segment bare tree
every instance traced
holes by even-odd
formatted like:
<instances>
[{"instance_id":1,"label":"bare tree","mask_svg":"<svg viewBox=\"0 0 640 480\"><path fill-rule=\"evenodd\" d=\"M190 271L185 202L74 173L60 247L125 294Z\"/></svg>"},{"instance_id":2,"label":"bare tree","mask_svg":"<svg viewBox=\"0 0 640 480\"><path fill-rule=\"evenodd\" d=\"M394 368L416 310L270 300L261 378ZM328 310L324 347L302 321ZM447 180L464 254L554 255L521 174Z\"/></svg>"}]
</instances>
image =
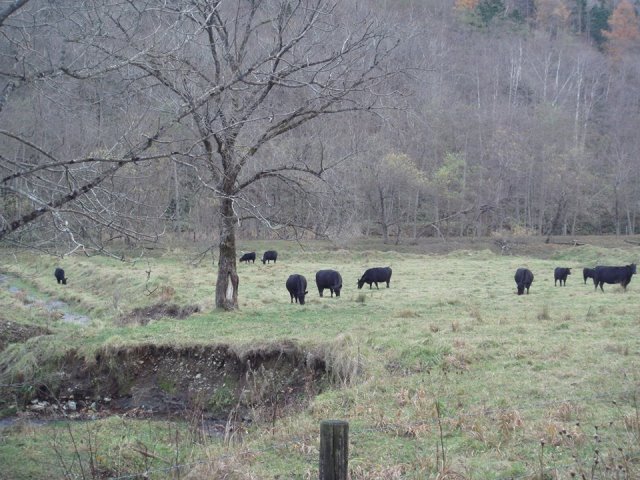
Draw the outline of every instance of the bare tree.
<instances>
[{"instance_id":1,"label":"bare tree","mask_svg":"<svg viewBox=\"0 0 640 480\"><path fill-rule=\"evenodd\" d=\"M304 191L304 176L319 177L332 166L331 160L315 154L320 149L311 136L301 143L293 133L319 117L382 109L392 86L388 61L398 42L370 12L326 0L241 0L237 2L195 0L130 2L119 4L95 0L75 9L61 3L57 11L59 37L66 47L55 78L59 86L80 88L92 82L102 82L119 87L118 97L127 99L121 107L122 120L109 138L108 154L63 158L20 135L4 132L15 144L13 148L34 150L37 160L31 164L7 162L8 170L0 181L4 188L30 199L15 181L44 175L67 177L78 165L94 167L92 175L70 183L65 193L56 182L58 193L52 200L30 198L41 206L4 223L0 238L47 214L87 194L129 164L138 166L170 158L193 170L205 188L215 196L219 215L219 262L215 306L228 310L237 308L238 280L236 269L236 226L240 216L251 215L262 218L262 201L251 194L259 181L275 181ZM310 156L270 157L268 145L294 140L307 146L296 150Z\"/></svg>"}]
</instances>

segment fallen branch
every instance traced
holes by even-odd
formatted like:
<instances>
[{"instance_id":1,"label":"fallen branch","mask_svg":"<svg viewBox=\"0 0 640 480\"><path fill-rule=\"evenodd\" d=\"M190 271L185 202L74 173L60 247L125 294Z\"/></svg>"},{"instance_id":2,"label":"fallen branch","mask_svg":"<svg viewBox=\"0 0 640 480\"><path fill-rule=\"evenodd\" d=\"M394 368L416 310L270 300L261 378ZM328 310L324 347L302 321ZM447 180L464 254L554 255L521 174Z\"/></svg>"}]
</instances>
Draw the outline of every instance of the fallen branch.
<instances>
[{"instance_id":1,"label":"fallen branch","mask_svg":"<svg viewBox=\"0 0 640 480\"><path fill-rule=\"evenodd\" d=\"M548 242L548 243L560 245L581 246L583 246L587 244L576 241L578 240L573 240L570 242L564 242L554 241Z\"/></svg>"}]
</instances>

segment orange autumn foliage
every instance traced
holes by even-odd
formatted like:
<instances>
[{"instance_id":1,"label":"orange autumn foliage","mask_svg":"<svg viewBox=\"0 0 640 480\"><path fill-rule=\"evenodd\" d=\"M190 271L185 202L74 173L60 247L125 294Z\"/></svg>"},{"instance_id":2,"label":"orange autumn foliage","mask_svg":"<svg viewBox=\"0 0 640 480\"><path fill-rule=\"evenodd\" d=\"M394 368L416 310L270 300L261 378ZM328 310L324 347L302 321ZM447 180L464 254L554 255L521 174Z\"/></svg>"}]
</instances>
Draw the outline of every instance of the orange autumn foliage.
<instances>
[{"instance_id":1,"label":"orange autumn foliage","mask_svg":"<svg viewBox=\"0 0 640 480\"><path fill-rule=\"evenodd\" d=\"M637 14L634 5L628 0L622 0L613 11L609 20L610 31L604 31L603 34L608 40L607 49L615 58L632 48L640 45L640 27Z\"/></svg>"},{"instance_id":2,"label":"orange autumn foliage","mask_svg":"<svg viewBox=\"0 0 640 480\"><path fill-rule=\"evenodd\" d=\"M479 0L455 0L454 7L456 10L465 11L470 11L475 9L479 3Z\"/></svg>"}]
</instances>

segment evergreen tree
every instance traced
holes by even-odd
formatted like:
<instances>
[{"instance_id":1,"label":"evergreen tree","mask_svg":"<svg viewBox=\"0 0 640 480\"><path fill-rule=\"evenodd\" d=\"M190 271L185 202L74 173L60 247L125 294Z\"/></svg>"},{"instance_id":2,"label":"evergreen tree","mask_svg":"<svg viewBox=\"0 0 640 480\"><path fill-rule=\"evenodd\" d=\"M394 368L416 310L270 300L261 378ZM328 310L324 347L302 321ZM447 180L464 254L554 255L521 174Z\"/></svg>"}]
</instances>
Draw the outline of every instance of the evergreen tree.
<instances>
[{"instance_id":1,"label":"evergreen tree","mask_svg":"<svg viewBox=\"0 0 640 480\"><path fill-rule=\"evenodd\" d=\"M588 31L590 37L601 50L606 40L606 38L602 32L608 31L608 23L611 11L607 6L601 3L592 7L589 12Z\"/></svg>"}]
</instances>

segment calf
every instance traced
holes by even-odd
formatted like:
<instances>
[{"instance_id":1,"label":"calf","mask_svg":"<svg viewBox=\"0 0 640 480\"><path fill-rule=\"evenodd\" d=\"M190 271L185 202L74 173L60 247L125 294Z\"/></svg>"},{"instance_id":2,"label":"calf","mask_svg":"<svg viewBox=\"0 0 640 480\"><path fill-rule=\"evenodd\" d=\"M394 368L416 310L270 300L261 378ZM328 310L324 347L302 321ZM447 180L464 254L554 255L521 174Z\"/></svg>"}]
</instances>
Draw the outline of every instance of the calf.
<instances>
[{"instance_id":1,"label":"calf","mask_svg":"<svg viewBox=\"0 0 640 480\"><path fill-rule=\"evenodd\" d=\"M342 279L340 273L334 270L321 270L316 273L316 284L319 291L319 296L323 298L323 291L325 288L329 289L331 293L332 298L335 291L336 297L340 297L340 293L342 286Z\"/></svg>"},{"instance_id":2,"label":"calf","mask_svg":"<svg viewBox=\"0 0 640 480\"><path fill-rule=\"evenodd\" d=\"M357 283L359 289L361 289L364 283L368 283L371 290L372 286L372 282L376 284L376 288L379 289L378 282L385 282L388 289L392 273L392 269L389 267L375 267L373 268L367 269Z\"/></svg>"},{"instance_id":3,"label":"calf","mask_svg":"<svg viewBox=\"0 0 640 480\"><path fill-rule=\"evenodd\" d=\"M286 283L286 287L289 292L291 299L291 303L293 303L295 298L296 303L301 303L299 304L304 305L305 301L305 295L308 293L307 288L307 282L305 277L301 275L297 274L293 274L288 277Z\"/></svg>"},{"instance_id":4,"label":"calf","mask_svg":"<svg viewBox=\"0 0 640 480\"><path fill-rule=\"evenodd\" d=\"M571 274L571 268L567 268L557 267L554 271L554 286L556 286L558 279L560 282L560 286L563 286L563 282L565 287L566 286L566 282L567 276Z\"/></svg>"},{"instance_id":5,"label":"calf","mask_svg":"<svg viewBox=\"0 0 640 480\"><path fill-rule=\"evenodd\" d=\"M534 277L533 273L529 270L525 268L518 268L515 274L515 281L517 285L517 291L518 295L523 295L525 288L528 295L529 293L529 289L533 281Z\"/></svg>"},{"instance_id":6,"label":"calf","mask_svg":"<svg viewBox=\"0 0 640 480\"><path fill-rule=\"evenodd\" d=\"M596 291L599 285L603 292L603 283L613 284L620 283L625 291L627 286L630 283L632 275L636 273L636 264L631 264L626 266L595 266L594 281Z\"/></svg>"},{"instance_id":7,"label":"calf","mask_svg":"<svg viewBox=\"0 0 640 480\"><path fill-rule=\"evenodd\" d=\"M277 251L270 251L272 250L264 252L262 259L263 264L267 263L272 260L275 264L276 263L277 257Z\"/></svg>"},{"instance_id":8,"label":"calf","mask_svg":"<svg viewBox=\"0 0 640 480\"><path fill-rule=\"evenodd\" d=\"M583 268L583 272L584 284L586 284L588 278L591 278L595 283L595 269L589 268Z\"/></svg>"},{"instance_id":9,"label":"calf","mask_svg":"<svg viewBox=\"0 0 640 480\"><path fill-rule=\"evenodd\" d=\"M61 283L66 285L67 281L67 278L65 277L65 273L63 269L59 267L55 269L54 274L58 284L62 284Z\"/></svg>"},{"instance_id":10,"label":"calf","mask_svg":"<svg viewBox=\"0 0 640 480\"><path fill-rule=\"evenodd\" d=\"M256 253L254 252L250 252L242 255L239 261L249 263L249 261L252 261L252 263L255 263L256 255Z\"/></svg>"}]
</instances>

